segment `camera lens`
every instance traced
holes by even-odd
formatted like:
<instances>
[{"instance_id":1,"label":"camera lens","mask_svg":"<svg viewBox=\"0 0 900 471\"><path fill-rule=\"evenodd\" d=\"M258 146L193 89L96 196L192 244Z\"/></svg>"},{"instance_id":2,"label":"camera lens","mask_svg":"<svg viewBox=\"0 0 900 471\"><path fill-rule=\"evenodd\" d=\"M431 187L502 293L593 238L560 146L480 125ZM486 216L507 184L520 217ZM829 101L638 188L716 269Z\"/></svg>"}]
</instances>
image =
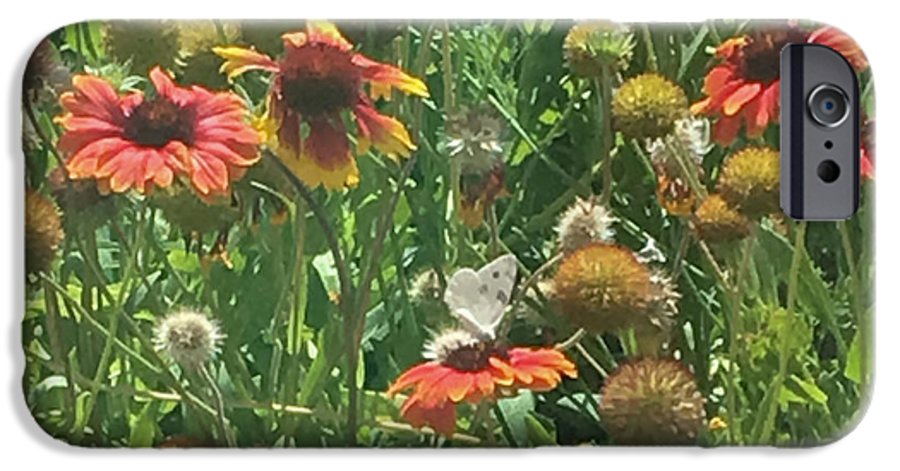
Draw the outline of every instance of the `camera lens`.
<instances>
[{"instance_id":1,"label":"camera lens","mask_svg":"<svg viewBox=\"0 0 900 471\"><path fill-rule=\"evenodd\" d=\"M835 86L827 84L823 84L815 88L809 95L808 106L812 118L819 124L826 127L835 127L841 124L845 120L849 113L848 99L845 93L839 88Z\"/></svg>"}]
</instances>

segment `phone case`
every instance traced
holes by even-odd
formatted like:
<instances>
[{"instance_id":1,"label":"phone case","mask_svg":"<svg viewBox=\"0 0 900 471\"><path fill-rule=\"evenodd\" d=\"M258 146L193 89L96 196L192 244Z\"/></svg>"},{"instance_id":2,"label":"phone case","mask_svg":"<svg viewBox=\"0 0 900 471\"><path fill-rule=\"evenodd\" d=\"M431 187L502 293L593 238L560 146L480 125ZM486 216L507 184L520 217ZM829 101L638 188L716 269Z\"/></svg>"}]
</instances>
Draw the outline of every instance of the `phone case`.
<instances>
[{"instance_id":1,"label":"phone case","mask_svg":"<svg viewBox=\"0 0 900 471\"><path fill-rule=\"evenodd\" d=\"M871 392L873 365L873 83L866 58L851 39L835 28L806 21L617 24L609 21L295 21L93 21L62 27L40 43L28 63L23 86L26 311L23 319L24 395L39 427L71 445L106 447L525 447L566 445L811 446L838 440L860 420ZM861 206L852 219L836 222L797 222L779 209L779 52L785 43L819 43L841 52L859 75L861 103Z\"/></svg>"}]
</instances>

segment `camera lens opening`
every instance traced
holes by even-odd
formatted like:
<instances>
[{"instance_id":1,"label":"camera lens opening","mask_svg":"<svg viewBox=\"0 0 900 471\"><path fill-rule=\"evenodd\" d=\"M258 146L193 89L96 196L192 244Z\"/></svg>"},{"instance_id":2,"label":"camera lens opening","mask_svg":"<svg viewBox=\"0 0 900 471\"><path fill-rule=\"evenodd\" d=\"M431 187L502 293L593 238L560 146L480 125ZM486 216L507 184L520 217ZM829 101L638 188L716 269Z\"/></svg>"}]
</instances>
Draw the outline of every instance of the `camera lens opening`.
<instances>
[{"instance_id":1,"label":"camera lens opening","mask_svg":"<svg viewBox=\"0 0 900 471\"><path fill-rule=\"evenodd\" d=\"M833 85L828 84L818 85L810 94L807 106L811 116L818 124L827 127L835 127L840 125L847 117L850 109L847 96L841 89Z\"/></svg>"},{"instance_id":2,"label":"camera lens opening","mask_svg":"<svg viewBox=\"0 0 900 471\"><path fill-rule=\"evenodd\" d=\"M840 175L840 166L834 161L829 159L821 162L817 168L817 174L822 181L826 183L832 183L838 179Z\"/></svg>"}]
</instances>

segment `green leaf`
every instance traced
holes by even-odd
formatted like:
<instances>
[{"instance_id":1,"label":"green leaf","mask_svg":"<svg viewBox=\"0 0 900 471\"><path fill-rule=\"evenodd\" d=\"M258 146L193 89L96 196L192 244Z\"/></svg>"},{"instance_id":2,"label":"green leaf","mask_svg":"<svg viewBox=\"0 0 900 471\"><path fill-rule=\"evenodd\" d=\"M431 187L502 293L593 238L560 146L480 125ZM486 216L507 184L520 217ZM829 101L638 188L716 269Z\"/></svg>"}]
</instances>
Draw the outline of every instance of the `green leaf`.
<instances>
[{"instance_id":1,"label":"green leaf","mask_svg":"<svg viewBox=\"0 0 900 471\"><path fill-rule=\"evenodd\" d=\"M192 273L198 271L199 267L199 262L195 254L186 252L180 249L169 250L167 258L172 267L180 271Z\"/></svg>"},{"instance_id":2,"label":"green leaf","mask_svg":"<svg viewBox=\"0 0 900 471\"><path fill-rule=\"evenodd\" d=\"M844 376L855 383L860 384L862 380L861 375L862 352L861 337L860 333L858 330L853 338L848 352L846 365L843 372Z\"/></svg>"},{"instance_id":3,"label":"green leaf","mask_svg":"<svg viewBox=\"0 0 900 471\"><path fill-rule=\"evenodd\" d=\"M138 415L129 417L130 432L128 441L129 447L149 447L153 445L154 439L156 432L156 418L159 407L159 401L149 401Z\"/></svg>"},{"instance_id":4,"label":"green leaf","mask_svg":"<svg viewBox=\"0 0 900 471\"><path fill-rule=\"evenodd\" d=\"M803 396L816 403L824 406L827 403L828 397L826 393L812 380L806 380L792 374L787 384L793 384L800 388Z\"/></svg>"},{"instance_id":5,"label":"green leaf","mask_svg":"<svg viewBox=\"0 0 900 471\"><path fill-rule=\"evenodd\" d=\"M522 390L518 395L512 398L504 399L500 400L497 404L509 428L509 430L515 443L509 444L512 446L525 446L528 442L528 432L526 422L526 416L535 408L535 399L533 393L527 390Z\"/></svg>"},{"instance_id":6,"label":"green leaf","mask_svg":"<svg viewBox=\"0 0 900 471\"><path fill-rule=\"evenodd\" d=\"M525 414L525 421L530 444L534 446L556 446L557 443L555 430L549 429L532 413Z\"/></svg>"}]
</instances>

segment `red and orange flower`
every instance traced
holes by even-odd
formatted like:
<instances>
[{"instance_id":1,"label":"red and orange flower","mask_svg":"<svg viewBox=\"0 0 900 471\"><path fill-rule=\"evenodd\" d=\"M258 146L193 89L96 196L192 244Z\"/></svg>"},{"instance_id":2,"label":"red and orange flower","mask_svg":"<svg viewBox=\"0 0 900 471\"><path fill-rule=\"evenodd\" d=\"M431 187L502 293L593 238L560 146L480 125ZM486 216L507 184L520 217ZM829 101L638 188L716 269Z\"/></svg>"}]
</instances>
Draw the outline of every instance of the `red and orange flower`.
<instances>
[{"instance_id":1,"label":"red and orange flower","mask_svg":"<svg viewBox=\"0 0 900 471\"><path fill-rule=\"evenodd\" d=\"M246 122L247 110L241 99L233 93L215 93L201 87L184 88L177 86L163 69L156 67L148 74L156 93L150 97L135 91L121 96L109 82L96 76L78 75L73 78L73 90L62 95L59 100L64 111L55 121L64 128L57 147L67 156L66 167L71 179L95 179L101 193L122 192L133 189L143 193L151 191L154 186L165 187L171 185L176 176L187 176L196 192L205 198L228 193L231 182L241 177L247 168L258 160L259 133Z\"/></svg>"},{"instance_id":2,"label":"red and orange flower","mask_svg":"<svg viewBox=\"0 0 900 471\"><path fill-rule=\"evenodd\" d=\"M779 97L780 89L779 70L780 64L779 55L782 48L789 43L816 43L831 47L843 55L858 72L868 67L868 63L862 52L853 40L835 28L826 26L810 32L793 25L788 27L762 28L753 31L746 35L726 40L716 50L715 58L720 62L706 76L703 88L706 98L694 104L690 110L695 114L703 114L717 118L713 131L713 140L720 145L729 145L735 140L741 128L745 128L748 138L760 137L770 123L777 123L779 119Z\"/></svg>"},{"instance_id":3,"label":"red and orange flower","mask_svg":"<svg viewBox=\"0 0 900 471\"><path fill-rule=\"evenodd\" d=\"M563 375L572 378L577 377L577 368L558 350L543 348L505 348L494 342L480 340L464 331L449 331L436 338L430 348L433 360L416 365L402 374L386 392L390 395L411 390L401 409L401 415L415 427L429 426L445 436L452 436L456 426L456 405L463 402L473 404L512 394L519 388L540 391L553 390L561 381Z\"/></svg>"},{"instance_id":4,"label":"red and orange flower","mask_svg":"<svg viewBox=\"0 0 900 471\"><path fill-rule=\"evenodd\" d=\"M362 87L369 83L372 97L388 96L392 88L421 97L429 96L425 84L393 66L377 62L354 51L352 46L331 23L324 22L308 22L306 31L283 34L284 54L277 60L255 50L239 47L214 48L214 52L225 59L221 70L231 78L251 70L260 70L273 73L267 105L265 124L268 132L267 145L304 182L313 187L321 185L331 189L353 186L358 182L358 168L351 152L344 117L352 118L356 131L356 154L365 154L371 146L392 157L407 156L415 147L404 125L395 119L381 114L375 108L372 100Z\"/></svg>"}]
</instances>

